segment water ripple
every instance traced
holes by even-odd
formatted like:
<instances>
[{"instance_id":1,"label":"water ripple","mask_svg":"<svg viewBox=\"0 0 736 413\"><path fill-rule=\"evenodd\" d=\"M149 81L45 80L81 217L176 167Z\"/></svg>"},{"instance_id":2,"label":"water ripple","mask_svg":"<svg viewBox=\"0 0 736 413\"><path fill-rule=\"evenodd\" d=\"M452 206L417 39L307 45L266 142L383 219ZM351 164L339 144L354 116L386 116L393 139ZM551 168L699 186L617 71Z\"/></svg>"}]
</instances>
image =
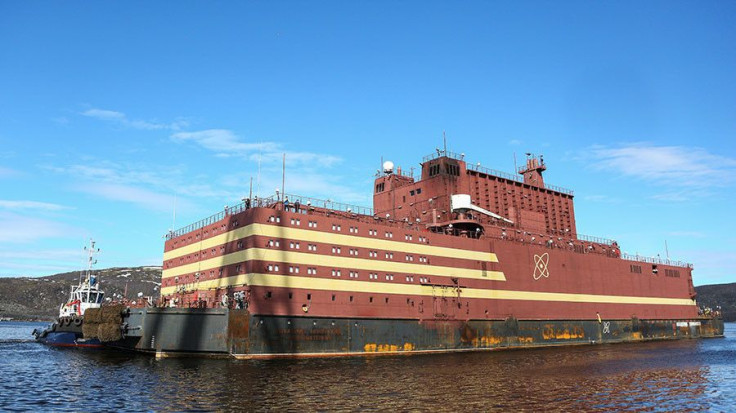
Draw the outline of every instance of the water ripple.
<instances>
[{"instance_id":1,"label":"water ripple","mask_svg":"<svg viewBox=\"0 0 736 413\"><path fill-rule=\"evenodd\" d=\"M0 374L5 379L0 382L0 410L44 410L194 411L231 410L265 411L277 409L315 411L419 411L456 410L491 411L736 411L736 325L728 324L725 339L698 340L462 354L295 360L264 360L156 359L135 354L48 348L29 341L26 335L39 324L25 323L0 323Z\"/></svg>"}]
</instances>

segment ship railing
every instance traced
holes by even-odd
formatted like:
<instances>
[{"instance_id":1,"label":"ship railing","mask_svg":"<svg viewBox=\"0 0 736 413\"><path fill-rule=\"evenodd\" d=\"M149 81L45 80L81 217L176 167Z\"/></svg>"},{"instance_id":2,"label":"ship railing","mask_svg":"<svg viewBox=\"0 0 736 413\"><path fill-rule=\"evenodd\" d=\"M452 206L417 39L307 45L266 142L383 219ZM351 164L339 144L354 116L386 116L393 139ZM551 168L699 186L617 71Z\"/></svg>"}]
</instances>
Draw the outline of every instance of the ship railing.
<instances>
[{"instance_id":1,"label":"ship railing","mask_svg":"<svg viewBox=\"0 0 736 413\"><path fill-rule=\"evenodd\" d=\"M415 179L413 173L413 171L408 171L398 168L393 169L390 173L386 173L385 171L380 171L376 174L377 178L379 176L386 176L391 174L400 176L408 178Z\"/></svg>"},{"instance_id":2,"label":"ship railing","mask_svg":"<svg viewBox=\"0 0 736 413\"><path fill-rule=\"evenodd\" d=\"M631 261L644 262L654 264L659 264L671 266L682 267L693 269L693 264L682 261L676 260L665 259L660 257L650 257L639 255L638 254L634 255L622 253L620 258Z\"/></svg>"},{"instance_id":3,"label":"ship railing","mask_svg":"<svg viewBox=\"0 0 736 413\"><path fill-rule=\"evenodd\" d=\"M305 208L309 205L327 210L362 215L373 216L373 208L358 206L336 202L329 199L325 200L292 194L287 194L283 197L278 194L263 198L254 197L250 202L250 207L272 207L283 202L284 199L288 199L289 208L294 208L294 202L298 200L301 205L300 209ZM246 210L246 202L244 201L233 206L227 206L221 211L201 220L166 234L165 238L168 240L205 227L222 220L227 216L237 214Z\"/></svg>"},{"instance_id":4,"label":"ship railing","mask_svg":"<svg viewBox=\"0 0 736 413\"><path fill-rule=\"evenodd\" d=\"M328 199L321 199L292 194L286 194L284 199L288 199L288 204L290 208L294 207L296 201L298 201L300 205L300 209L309 205L313 207L322 208L332 211L337 211L361 215L373 216L373 208L347 204L338 202Z\"/></svg>"},{"instance_id":5,"label":"ship railing","mask_svg":"<svg viewBox=\"0 0 736 413\"><path fill-rule=\"evenodd\" d=\"M423 163L445 156L452 159L463 160L464 158L464 154L458 154L454 152L450 151L442 150L438 149L435 153L430 154L423 157Z\"/></svg>"},{"instance_id":6,"label":"ship railing","mask_svg":"<svg viewBox=\"0 0 736 413\"><path fill-rule=\"evenodd\" d=\"M590 242L600 244L609 245L609 246L614 244L616 242L613 240L599 237L591 236L580 234L576 234L577 239L581 241Z\"/></svg>"},{"instance_id":7,"label":"ship railing","mask_svg":"<svg viewBox=\"0 0 736 413\"><path fill-rule=\"evenodd\" d=\"M480 173L484 173L488 175L492 175L516 182L523 183L523 179L516 175L501 171L484 167L478 164L467 163L467 168L475 171Z\"/></svg>"},{"instance_id":8,"label":"ship railing","mask_svg":"<svg viewBox=\"0 0 736 413\"><path fill-rule=\"evenodd\" d=\"M545 183L544 186L547 189L549 189L553 191L565 194L572 196L574 195L574 191L573 190L558 186L550 184Z\"/></svg>"},{"instance_id":9,"label":"ship railing","mask_svg":"<svg viewBox=\"0 0 736 413\"><path fill-rule=\"evenodd\" d=\"M505 179L516 182L523 183L523 178L517 175L481 166L480 163L474 164L466 161L466 168L477 172L499 177ZM423 163L445 156L449 158L464 161L464 154L458 154L454 152L439 150L439 149L434 153L430 154L423 157ZM566 194L572 196L574 195L574 191L563 187L549 184L545 184L543 189L548 189L560 193Z\"/></svg>"},{"instance_id":10,"label":"ship railing","mask_svg":"<svg viewBox=\"0 0 736 413\"><path fill-rule=\"evenodd\" d=\"M221 211L201 220L166 234L166 239L172 239L182 235L202 228L222 220L227 216L236 214L242 212L247 209L245 201L233 206L227 206ZM251 207L268 207L274 205L277 201L276 195L264 198L253 198L251 201Z\"/></svg>"},{"instance_id":11,"label":"ship railing","mask_svg":"<svg viewBox=\"0 0 736 413\"><path fill-rule=\"evenodd\" d=\"M523 178L517 175L512 174L505 172L488 168L475 164L467 163L466 165L467 169L473 170L477 172L499 177L516 182L524 184ZM547 189L572 196L575 193L572 190L558 186L545 183L544 185L544 189Z\"/></svg>"}]
</instances>

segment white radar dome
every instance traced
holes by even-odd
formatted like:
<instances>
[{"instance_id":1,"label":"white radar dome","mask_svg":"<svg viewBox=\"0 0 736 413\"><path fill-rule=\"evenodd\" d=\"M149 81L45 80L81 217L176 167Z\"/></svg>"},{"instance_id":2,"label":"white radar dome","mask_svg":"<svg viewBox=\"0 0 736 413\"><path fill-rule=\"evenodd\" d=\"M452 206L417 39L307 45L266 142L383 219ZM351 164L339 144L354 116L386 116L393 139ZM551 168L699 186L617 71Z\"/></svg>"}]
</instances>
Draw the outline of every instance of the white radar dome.
<instances>
[{"instance_id":1,"label":"white radar dome","mask_svg":"<svg viewBox=\"0 0 736 413\"><path fill-rule=\"evenodd\" d=\"M391 173L393 172L394 164L392 161L386 161L383 163L383 167L384 173Z\"/></svg>"}]
</instances>

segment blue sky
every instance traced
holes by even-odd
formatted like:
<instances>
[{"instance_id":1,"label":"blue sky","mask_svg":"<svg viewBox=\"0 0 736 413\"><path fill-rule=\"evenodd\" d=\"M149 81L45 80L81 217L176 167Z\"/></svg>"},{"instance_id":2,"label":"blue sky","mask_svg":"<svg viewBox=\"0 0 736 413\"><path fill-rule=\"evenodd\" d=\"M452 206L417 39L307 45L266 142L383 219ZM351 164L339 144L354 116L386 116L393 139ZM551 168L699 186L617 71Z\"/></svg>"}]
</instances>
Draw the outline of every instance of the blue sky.
<instances>
[{"instance_id":1,"label":"blue sky","mask_svg":"<svg viewBox=\"0 0 736 413\"><path fill-rule=\"evenodd\" d=\"M663 256L666 239L671 257L695 263L695 285L736 281L732 212L736 197L736 2L297 2L30 2L0 2L0 276L43 275L80 268L85 240L93 236L104 250L101 266L161 265L164 233L172 227L174 204L177 228L216 212L247 194L251 176L264 196L280 186L281 155L287 153L286 190L370 207L372 178L383 156L408 170L442 143L442 131L447 130L448 147L489 168L512 171L514 153L543 153L548 167L546 182L574 189L579 233L616 239L628 253Z\"/></svg>"}]
</instances>

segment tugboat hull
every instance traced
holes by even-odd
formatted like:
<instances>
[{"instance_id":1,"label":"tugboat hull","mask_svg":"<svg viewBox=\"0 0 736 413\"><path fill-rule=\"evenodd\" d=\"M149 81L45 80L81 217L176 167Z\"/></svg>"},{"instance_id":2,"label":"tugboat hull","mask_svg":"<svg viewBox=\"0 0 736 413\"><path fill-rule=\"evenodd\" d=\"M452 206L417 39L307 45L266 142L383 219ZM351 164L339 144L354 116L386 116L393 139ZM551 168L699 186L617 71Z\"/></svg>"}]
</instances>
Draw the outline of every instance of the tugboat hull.
<instances>
[{"instance_id":1,"label":"tugboat hull","mask_svg":"<svg viewBox=\"0 0 736 413\"><path fill-rule=\"evenodd\" d=\"M45 329L40 331L36 330L33 333L37 342L47 345L57 347L97 348L102 348L103 344L97 339L85 339L83 336L81 325L72 327L60 327L58 323L54 323Z\"/></svg>"}]
</instances>

